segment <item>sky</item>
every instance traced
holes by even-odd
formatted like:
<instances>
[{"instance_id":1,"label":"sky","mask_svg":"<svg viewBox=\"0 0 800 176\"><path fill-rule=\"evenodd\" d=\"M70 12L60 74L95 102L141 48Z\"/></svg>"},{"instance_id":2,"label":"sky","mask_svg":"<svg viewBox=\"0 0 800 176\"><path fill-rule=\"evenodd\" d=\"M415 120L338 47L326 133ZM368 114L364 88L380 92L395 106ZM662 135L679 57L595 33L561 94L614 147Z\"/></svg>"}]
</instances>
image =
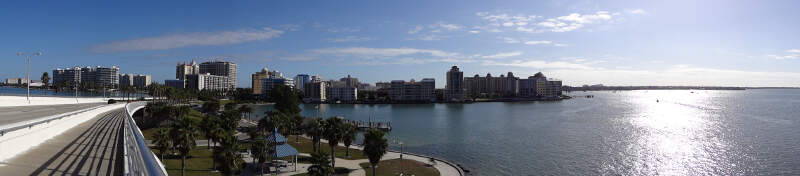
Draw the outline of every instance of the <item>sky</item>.
<instances>
[{"instance_id":1,"label":"sky","mask_svg":"<svg viewBox=\"0 0 800 176\"><path fill-rule=\"evenodd\" d=\"M250 87L250 74L265 68L282 71L287 77L299 74L320 75L326 79L336 79L350 75L368 83L382 81L436 78L438 88L444 88L446 71L452 66L459 66L466 76L491 74L497 76L511 72L518 77L525 78L541 71L548 77L562 80L565 85L579 86L584 84L631 85L736 86L800 86L800 1L720 1L716 0L638 1L492 1L452 0L422 1L408 0L398 1L200 1L4 1L0 9L0 61L0 78L25 77L25 56L17 56L17 52L28 54L41 51L44 55L32 57L32 76L38 79L42 72L50 72L56 68L80 66L119 66L122 73L150 74L156 82L174 78L176 63L194 60L200 62L220 59L238 63L238 82L240 87Z\"/></svg>"}]
</instances>

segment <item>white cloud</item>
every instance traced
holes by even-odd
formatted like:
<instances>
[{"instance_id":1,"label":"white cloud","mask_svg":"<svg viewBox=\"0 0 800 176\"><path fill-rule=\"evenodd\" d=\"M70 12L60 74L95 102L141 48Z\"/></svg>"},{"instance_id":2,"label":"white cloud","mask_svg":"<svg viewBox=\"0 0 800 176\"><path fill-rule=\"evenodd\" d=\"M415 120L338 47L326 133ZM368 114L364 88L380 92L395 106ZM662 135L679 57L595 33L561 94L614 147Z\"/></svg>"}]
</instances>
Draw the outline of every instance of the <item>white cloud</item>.
<instances>
[{"instance_id":1,"label":"white cloud","mask_svg":"<svg viewBox=\"0 0 800 176\"><path fill-rule=\"evenodd\" d=\"M514 38L506 37L503 38L503 39L505 43L509 43L513 44L516 43L520 43L520 41Z\"/></svg>"},{"instance_id":2,"label":"white cloud","mask_svg":"<svg viewBox=\"0 0 800 176\"><path fill-rule=\"evenodd\" d=\"M368 41L372 40L372 39L368 37L350 36L345 36L347 37L339 38L333 38L327 39L328 41L333 42L359 42Z\"/></svg>"},{"instance_id":3,"label":"white cloud","mask_svg":"<svg viewBox=\"0 0 800 176\"><path fill-rule=\"evenodd\" d=\"M555 44L554 45L554 46L559 47L566 47L569 45L565 44L557 43Z\"/></svg>"},{"instance_id":4,"label":"white cloud","mask_svg":"<svg viewBox=\"0 0 800 176\"><path fill-rule=\"evenodd\" d=\"M481 58L490 59L496 59L507 58L517 56L519 56L523 54L523 52L518 51L514 52L498 53L493 55L481 56Z\"/></svg>"},{"instance_id":5,"label":"white cloud","mask_svg":"<svg viewBox=\"0 0 800 176\"><path fill-rule=\"evenodd\" d=\"M415 34L423 30L424 27L420 25L417 25L416 27L408 31L409 34Z\"/></svg>"},{"instance_id":6,"label":"white cloud","mask_svg":"<svg viewBox=\"0 0 800 176\"><path fill-rule=\"evenodd\" d=\"M195 33L171 35L112 42L98 45L90 46L89 51L97 53L108 53L130 51L153 50L161 50L195 46L207 46L224 45L237 44L252 41L256 41L265 40L278 37L284 33L284 31L267 28L259 29L244 29L232 31L227 31L208 33Z\"/></svg>"},{"instance_id":7,"label":"white cloud","mask_svg":"<svg viewBox=\"0 0 800 176\"><path fill-rule=\"evenodd\" d=\"M613 13L606 11L596 11L598 12L587 14L572 13L568 15L545 19L540 16L530 15L511 15L503 13L504 14L493 14L486 12L480 12L476 14L483 19L488 22L488 25L480 28L487 30L501 31L496 27L505 28L510 28L516 31L533 33L546 32L566 32L576 30L584 27L590 24L594 24L609 21L615 16L621 14L617 12Z\"/></svg>"},{"instance_id":8,"label":"white cloud","mask_svg":"<svg viewBox=\"0 0 800 176\"><path fill-rule=\"evenodd\" d=\"M635 9L630 11L628 11L632 14L645 14L646 12L645 10L641 9Z\"/></svg>"},{"instance_id":9,"label":"white cloud","mask_svg":"<svg viewBox=\"0 0 800 176\"><path fill-rule=\"evenodd\" d=\"M539 41L527 41L523 44L532 45L548 44L550 44L552 43L552 41L541 40Z\"/></svg>"},{"instance_id":10,"label":"white cloud","mask_svg":"<svg viewBox=\"0 0 800 176\"><path fill-rule=\"evenodd\" d=\"M441 22L437 23L438 27L443 28L441 29L452 30L458 30L462 28L461 26L454 24L449 24Z\"/></svg>"},{"instance_id":11,"label":"white cloud","mask_svg":"<svg viewBox=\"0 0 800 176\"><path fill-rule=\"evenodd\" d=\"M766 56L769 57L780 60L789 59L796 59L800 58L800 49L788 49L790 50L786 50L787 54L772 54Z\"/></svg>"},{"instance_id":12,"label":"white cloud","mask_svg":"<svg viewBox=\"0 0 800 176\"><path fill-rule=\"evenodd\" d=\"M467 32L474 34L480 33L480 31L475 30L471 30Z\"/></svg>"},{"instance_id":13,"label":"white cloud","mask_svg":"<svg viewBox=\"0 0 800 176\"><path fill-rule=\"evenodd\" d=\"M595 68L589 66L589 64L584 64L574 63L562 61L554 61L532 60L516 60L509 62L501 62L490 60L482 62L483 65L492 66L501 66L524 67L528 68L549 69L578 69L591 70Z\"/></svg>"},{"instance_id":14,"label":"white cloud","mask_svg":"<svg viewBox=\"0 0 800 176\"><path fill-rule=\"evenodd\" d=\"M318 49L312 50L312 53L319 54L346 55L350 56L369 57L391 57L404 55L425 54L432 56L441 57L451 57L459 55L455 53L446 52L441 50L422 49L408 48L377 48L355 47L349 47L347 48L330 48Z\"/></svg>"}]
</instances>

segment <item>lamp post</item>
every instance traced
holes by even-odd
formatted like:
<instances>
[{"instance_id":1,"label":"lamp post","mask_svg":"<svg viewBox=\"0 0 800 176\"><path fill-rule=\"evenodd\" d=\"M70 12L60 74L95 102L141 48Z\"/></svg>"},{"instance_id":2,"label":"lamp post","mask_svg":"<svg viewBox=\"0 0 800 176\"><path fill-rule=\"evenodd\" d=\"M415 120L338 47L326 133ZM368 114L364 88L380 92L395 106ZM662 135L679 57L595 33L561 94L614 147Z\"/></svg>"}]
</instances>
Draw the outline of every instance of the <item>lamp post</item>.
<instances>
[{"instance_id":1,"label":"lamp post","mask_svg":"<svg viewBox=\"0 0 800 176\"><path fill-rule=\"evenodd\" d=\"M403 160L403 145L404 145L402 141L401 141L396 138L393 141L393 143L398 144L400 147L400 160L401 174L404 173Z\"/></svg>"},{"instance_id":2,"label":"lamp post","mask_svg":"<svg viewBox=\"0 0 800 176\"><path fill-rule=\"evenodd\" d=\"M30 103L30 82L31 84L30 75L30 61L31 55L27 55L26 57L27 65L26 80L27 94L26 98L28 102L29 105ZM32 55L34 56L41 56L42 53L41 52L37 52ZM18 56L22 56L25 54L21 52L18 52L17 54Z\"/></svg>"}]
</instances>

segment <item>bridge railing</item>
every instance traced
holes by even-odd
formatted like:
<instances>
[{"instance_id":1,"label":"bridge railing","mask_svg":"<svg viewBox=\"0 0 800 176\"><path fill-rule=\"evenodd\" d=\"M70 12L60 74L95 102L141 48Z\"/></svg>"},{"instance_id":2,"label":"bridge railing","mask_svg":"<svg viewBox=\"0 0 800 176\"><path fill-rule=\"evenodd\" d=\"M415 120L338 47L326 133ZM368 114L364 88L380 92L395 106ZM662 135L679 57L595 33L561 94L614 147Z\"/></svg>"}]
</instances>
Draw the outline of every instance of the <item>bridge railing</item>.
<instances>
[{"instance_id":1,"label":"bridge railing","mask_svg":"<svg viewBox=\"0 0 800 176\"><path fill-rule=\"evenodd\" d=\"M149 148L141 131L136 124L132 116L135 111L145 107L146 102L142 101L134 102L129 103L125 106L127 113L125 120L124 137L124 147L123 151L124 155L124 171L125 175L168 175L163 165L153 152Z\"/></svg>"}]
</instances>

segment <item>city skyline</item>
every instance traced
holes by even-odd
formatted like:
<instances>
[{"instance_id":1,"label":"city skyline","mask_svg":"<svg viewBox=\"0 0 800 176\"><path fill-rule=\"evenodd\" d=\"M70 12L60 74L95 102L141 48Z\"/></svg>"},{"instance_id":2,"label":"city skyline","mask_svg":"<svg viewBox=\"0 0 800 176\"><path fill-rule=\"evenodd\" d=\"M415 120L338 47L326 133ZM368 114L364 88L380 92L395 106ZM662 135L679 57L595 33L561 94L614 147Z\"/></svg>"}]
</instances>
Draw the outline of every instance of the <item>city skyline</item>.
<instances>
[{"instance_id":1,"label":"city skyline","mask_svg":"<svg viewBox=\"0 0 800 176\"><path fill-rule=\"evenodd\" d=\"M338 79L351 75L363 82L372 83L415 78L435 78L437 88L444 88L447 68L457 65L466 77L491 73L495 75L511 72L522 78L541 71L549 77L561 79L564 85L577 86L588 84L621 85L721 86L800 86L800 59L800 43L795 32L800 22L787 19L800 13L792 9L800 4L790 1L750 2L712 1L629 2L625 1L538 1L478 2L462 3L451 1L411 3L352 1L340 6L329 2L293 2L213 3L192 1L134 4L95 2L93 6L84 6L79 3L57 2L42 4L35 2L14 2L2 7L0 18L12 27L0 29L5 42L0 45L0 57L5 63L0 66L0 78L25 78L25 59L14 53L42 51L45 55L32 57L31 74L33 80L58 67L113 65L120 66L120 73L152 74L152 80L161 83L167 79L174 79L176 63L194 59L201 63L219 58L238 63L237 87L251 87L251 74L265 68L282 71L288 78L298 74L319 75L327 79Z\"/></svg>"}]
</instances>

